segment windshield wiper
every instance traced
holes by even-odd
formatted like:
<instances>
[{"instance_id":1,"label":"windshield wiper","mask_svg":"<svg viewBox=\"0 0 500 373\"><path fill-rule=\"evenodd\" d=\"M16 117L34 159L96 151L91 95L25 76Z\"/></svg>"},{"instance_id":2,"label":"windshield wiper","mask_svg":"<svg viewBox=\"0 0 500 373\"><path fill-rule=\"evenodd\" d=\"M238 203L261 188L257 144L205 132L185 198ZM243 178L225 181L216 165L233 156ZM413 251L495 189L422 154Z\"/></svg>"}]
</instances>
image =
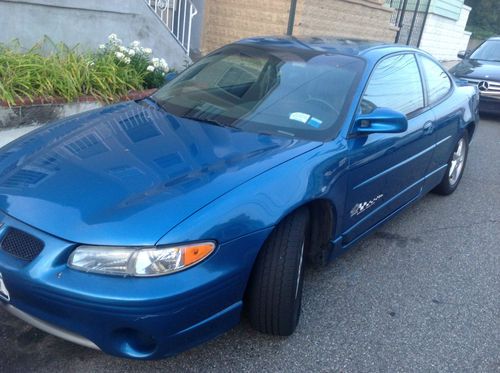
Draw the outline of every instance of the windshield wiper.
<instances>
[{"instance_id":1,"label":"windshield wiper","mask_svg":"<svg viewBox=\"0 0 500 373\"><path fill-rule=\"evenodd\" d=\"M162 110L166 112L166 109L162 107L162 105L158 104L160 103L151 97L153 96L148 96L140 100L135 101L139 103L141 102L146 103L148 103L146 104L152 106L158 110Z\"/></svg>"},{"instance_id":2,"label":"windshield wiper","mask_svg":"<svg viewBox=\"0 0 500 373\"><path fill-rule=\"evenodd\" d=\"M180 118L188 119L203 123L206 123L214 125L221 127L228 127L233 128L232 126L218 121L214 119L209 119L207 118L205 119L193 116L185 115L181 115Z\"/></svg>"}]
</instances>

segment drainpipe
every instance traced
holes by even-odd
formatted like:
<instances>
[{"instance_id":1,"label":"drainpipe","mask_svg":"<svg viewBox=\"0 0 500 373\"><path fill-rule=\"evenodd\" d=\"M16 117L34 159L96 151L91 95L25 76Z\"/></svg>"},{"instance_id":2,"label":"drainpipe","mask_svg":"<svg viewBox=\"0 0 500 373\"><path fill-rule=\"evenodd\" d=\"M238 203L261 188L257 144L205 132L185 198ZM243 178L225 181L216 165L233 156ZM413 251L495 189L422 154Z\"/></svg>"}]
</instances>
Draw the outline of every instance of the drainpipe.
<instances>
[{"instance_id":1,"label":"drainpipe","mask_svg":"<svg viewBox=\"0 0 500 373\"><path fill-rule=\"evenodd\" d=\"M290 36L292 36L295 19L296 9L297 4L297 0L291 0L290 7L288 23L288 25L286 34Z\"/></svg>"}]
</instances>

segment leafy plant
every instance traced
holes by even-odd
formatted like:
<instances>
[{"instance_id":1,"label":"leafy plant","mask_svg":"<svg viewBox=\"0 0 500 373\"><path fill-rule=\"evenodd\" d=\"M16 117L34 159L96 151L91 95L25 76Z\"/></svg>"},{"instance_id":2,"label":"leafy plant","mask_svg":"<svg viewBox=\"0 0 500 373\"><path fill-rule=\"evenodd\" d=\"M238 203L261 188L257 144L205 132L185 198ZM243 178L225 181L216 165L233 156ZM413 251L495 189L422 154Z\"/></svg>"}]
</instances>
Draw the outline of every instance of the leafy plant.
<instances>
[{"instance_id":1,"label":"leafy plant","mask_svg":"<svg viewBox=\"0 0 500 373\"><path fill-rule=\"evenodd\" d=\"M164 83L164 75L170 71L167 62L163 59L152 57L152 50L149 48L142 48L139 41L133 41L128 48L124 46L115 33L108 36L108 43L99 45L99 49L105 54L112 54L120 61L133 67L137 72L143 74L144 84L144 88L156 88L160 86Z\"/></svg>"},{"instance_id":2,"label":"leafy plant","mask_svg":"<svg viewBox=\"0 0 500 373\"><path fill-rule=\"evenodd\" d=\"M28 99L32 101L36 98L49 99L55 97L61 97L68 101L72 101L83 95L90 95L101 101L110 102L124 96L131 90L140 90L146 88L156 88L163 84L163 77L168 70L168 66L164 60L156 59L151 57L151 49L141 47L139 42L133 42L129 48L123 46L117 36L113 34L108 37L108 43L101 46L98 52L81 53L76 47L70 48L62 43L56 44L47 38L26 51L22 49L18 43L12 43L8 45L0 45L0 100L12 105L19 99Z\"/></svg>"}]
</instances>

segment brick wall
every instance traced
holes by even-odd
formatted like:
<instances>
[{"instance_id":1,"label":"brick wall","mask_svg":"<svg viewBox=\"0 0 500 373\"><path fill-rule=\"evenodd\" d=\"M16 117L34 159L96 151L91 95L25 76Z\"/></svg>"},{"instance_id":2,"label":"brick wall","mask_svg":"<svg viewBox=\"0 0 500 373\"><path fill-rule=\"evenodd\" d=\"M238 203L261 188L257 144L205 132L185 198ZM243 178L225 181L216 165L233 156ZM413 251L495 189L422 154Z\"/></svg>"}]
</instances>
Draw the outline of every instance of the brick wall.
<instances>
[{"instance_id":1,"label":"brick wall","mask_svg":"<svg viewBox=\"0 0 500 373\"><path fill-rule=\"evenodd\" d=\"M290 5L290 0L207 0L205 7L205 26L203 32L201 52L204 54L216 48L226 44L246 37L264 35L281 35L285 34L287 29Z\"/></svg>"},{"instance_id":2,"label":"brick wall","mask_svg":"<svg viewBox=\"0 0 500 373\"><path fill-rule=\"evenodd\" d=\"M397 31L389 25L392 10L382 6L383 0L298 0L293 35L323 35L343 37L361 38L393 42ZM205 7L204 25L201 50L203 54L223 45L245 37L267 35L284 35L287 30L290 6L290 0L207 0Z\"/></svg>"}]
</instances>

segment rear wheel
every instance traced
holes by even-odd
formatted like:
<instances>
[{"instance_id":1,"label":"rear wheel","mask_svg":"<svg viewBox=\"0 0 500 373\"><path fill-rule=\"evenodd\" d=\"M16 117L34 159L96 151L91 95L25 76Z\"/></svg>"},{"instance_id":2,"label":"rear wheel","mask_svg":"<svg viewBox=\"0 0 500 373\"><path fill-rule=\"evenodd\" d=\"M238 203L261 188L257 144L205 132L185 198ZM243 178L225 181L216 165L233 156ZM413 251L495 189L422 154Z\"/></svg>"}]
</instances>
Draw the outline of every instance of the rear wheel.
<instances>
[{"instance_id":1,"label":"rear wheel","mask_svg":"<svg viewBox=\"0 0 500 373\"><path fill-rule=\"evenodd\" d=\"M304 208L285 218L277 227L259 253L250 281L247 302L247 307L249 319L253 328L261 332L276 335L286 336L292 334L296 328L300 316L303 284L304 248L307 244L307 230L309 219L309 211Z\"/></svg>"},{"instance_id":2,"label":"rear wheel","mask_svg":"<svg viewBox=\"0 0 500 373\"><path fill-rule=\"evenodd\" d=\"M448 166L445 174L439 185L433 191L442 195L449 195L455 191L462 177L467 158L469 141L467 132L464 132L464 134L459 140L456 145L448 163Z\"/></svg>"}]
</instances>

